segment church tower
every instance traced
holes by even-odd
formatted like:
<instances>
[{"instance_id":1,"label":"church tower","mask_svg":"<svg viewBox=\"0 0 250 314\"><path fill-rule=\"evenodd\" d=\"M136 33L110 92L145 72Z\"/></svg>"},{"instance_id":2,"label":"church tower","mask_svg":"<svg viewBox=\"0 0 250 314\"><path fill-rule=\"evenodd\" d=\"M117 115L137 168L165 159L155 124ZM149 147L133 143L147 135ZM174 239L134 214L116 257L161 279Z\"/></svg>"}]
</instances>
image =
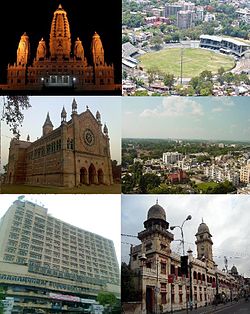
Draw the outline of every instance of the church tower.
<instances>
[{"instance_id":1,"label":"church tower","mask_svg":"<svg viewBox=\"0 0 250 314\"><path fill-rule=\"evenodd\" d=\"M213 257L212 247L213 243L211 237L212 239L212 235L210 233L208 226L202 221L203 222L199 225L198 230L198 231L195 236L196 236L196 240L197 239L195 243L197 247L197 258L201 260L205 259L208 263L208 266L212 267L214 266Z\"/></svg>"},{"instance_id":2,"label":"church tower","mask_svg":"<svg viewBox=\"0 0 250 314\"><path fill-rule=\"evenodd\" d=\"M69 24L66 11L63 9L61 5L59 5L58 9L54 12L54 16L52 21L50 35L50 50L51 58L59 58L70 59L71 45L71 37Z\"/></svg>"},{"instance_id":3,"label":"church tower","mask_svg":"<svg viewBox=\"0 0 250 314\"><path fill-rule=\"evenodd\" d=\"M105 64L104 59L104 51L102 43L99 35L95 32L92 38L91 50L92 54L93 62L94 67L98 66L102 66Z\"/></svg>"},{"instance_id":4,"label":"church tower","mask_svg":"<svg viewBox=\"0 0 250 314\"><path fill-rule=\"evenodd\" d=\"M43 136L45 136L52 132L53 130L53 125L50 119L49 113L47 113L47 116L43 126Z\"/></svg>"},{"instance_id":5,"label":"church tower","mask_svg":"<svg viewBox=\"0 0 250 314\"><path fill-rule=\"evenodd\" d=\"M20 65L22 66L27 65L28 61L29 61L30 51L30 44L28 35L25 32L21 37L18 47L17 52L17 63L18 67Z\"/></svg>"}]
</instances>

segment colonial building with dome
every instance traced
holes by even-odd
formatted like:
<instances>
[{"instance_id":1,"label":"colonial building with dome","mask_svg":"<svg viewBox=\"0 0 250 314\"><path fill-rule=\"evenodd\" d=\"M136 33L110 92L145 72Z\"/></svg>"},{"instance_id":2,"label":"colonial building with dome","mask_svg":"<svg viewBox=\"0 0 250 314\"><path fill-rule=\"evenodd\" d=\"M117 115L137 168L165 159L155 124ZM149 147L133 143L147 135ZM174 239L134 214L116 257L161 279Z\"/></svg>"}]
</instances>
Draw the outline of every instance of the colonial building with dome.
<instances>
[{"instance_id":1,"label":"colonial building with dome","mask_svg":"<svg viewBox=\"0 0 250 314\"><path fill-rule=\"evenodd\" d=\"M243 277L236 274L235 268L231 271L219 270L213 259L212 238L209 228L203 220L199 226L196 235L197 258L193 256L193 252L189 249L187 253L187 271L184 270L181 256L171 251L171 244L174 240L174 236L169 230L169 223L166 218L166 213L163 207L156 202L148 211L147 218L144 224L144 229L138 233L138 238L142 244L135 246L131 246L129 266L134 275L135 288L141 299L139 303L124 303L124 309L125 313L131 311L132 306L134 313L164 313L181 310L191 306L192 304L193 308L210 305L216 300L230 300L239 295L244 294L243 287Z\"/></svg>"},{"instance_id":2,"label":"colonial building with dome","mask_svg":"<svg viewBox=\"0 0 250 314\"><path fill-rule=\"evenodd\" d=\"M67 122L67 114L64 106L61 113L61 125L55 129L51 121L48 113L42 128L42 136L34 142L30 142L30 136L27 137L27 141L20 140L15 138L11 140L9 151L9 156L7 168L6 183L11 184L49 185L53 186L72 187L94 184L100 184L111 185L113 182L109 138L107 125L102 125L100 112L97 111L95 117L91 112L87 106L86 111L79 114L77 112L77 104L74 98L72 105L71 119Z\"/></svg>"},{"instance_id":3,"label":"colonial building with dome","mask_svg":"<svg viewBox=\"0 0 250 314\"><path fill-rule=\"evenodd\" d=\"M114 81L114 68L113 64L107 64L104 55L104 50L100 36L94 31L92 41L89 47L83 47L80 37L72 37L70 30L70 26L66 12L60 4L54 13L51 25L49 43L42 37L38 44L35 57L31 55L30 40L29 35L23 32L18 45L16 63L8 65L7 74L7 86L2 85L1 88L5 90L19 90L38 91L45 90L48 92L53 89L60 90L61 93L67 90L72 91L95 91L114 90L118 88ZM91 60L86 58L86 51L91 53Z\"/></svg>"}]
</instances>

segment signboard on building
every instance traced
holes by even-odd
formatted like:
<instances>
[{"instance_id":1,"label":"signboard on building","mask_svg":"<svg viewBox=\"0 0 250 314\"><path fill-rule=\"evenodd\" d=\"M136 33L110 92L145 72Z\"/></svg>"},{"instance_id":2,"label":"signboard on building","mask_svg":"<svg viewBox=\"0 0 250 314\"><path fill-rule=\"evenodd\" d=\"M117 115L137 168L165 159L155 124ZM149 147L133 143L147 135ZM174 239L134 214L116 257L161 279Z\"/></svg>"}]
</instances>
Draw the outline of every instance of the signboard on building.
<instances>
[{"instance_id":1,"label":"signboard on building","mask_svg":"<svg viewBox=\"0 0 250 314\"><path fill-rule=\"evenodd\" d=\"M90 308L90 313L93 314L102 314L104 310L104 307L101 305L96 304L92 304Z\"/></svg>"},{"instance_id":2,"label":"signboard on building","mask_svg":"<svg viewBox=\"0 0 250 314\"><path fill-rule=\"evenodd\" d=\"M70 301L75 302L80 302L80 298L75 296L67 295L53 293L49 293L50 298L58 300Z\"/></svg>"},{"instance_id":3,"label":"signboard on building","mask_svg":"<svg viewBox=\"0 0 250 314\"><path fill-rule=\"evenodd\" d=\"M86 299L82 298L80 299L81 303L86 304L95 304L96 302L96 300L92 299Z\"/></svg>"},{"instance_id":4,"label":"signboard on building","mask_svg":"<svg viewBox=\"0 0 250 314\"><path fill-rule=\"evenodd\" d=\"M14 298L12 297L6 297L5 300L2 300L3 306L4 307L3 312L5 314L11 314L14 304Z\"/></svg>"}]
</instances>

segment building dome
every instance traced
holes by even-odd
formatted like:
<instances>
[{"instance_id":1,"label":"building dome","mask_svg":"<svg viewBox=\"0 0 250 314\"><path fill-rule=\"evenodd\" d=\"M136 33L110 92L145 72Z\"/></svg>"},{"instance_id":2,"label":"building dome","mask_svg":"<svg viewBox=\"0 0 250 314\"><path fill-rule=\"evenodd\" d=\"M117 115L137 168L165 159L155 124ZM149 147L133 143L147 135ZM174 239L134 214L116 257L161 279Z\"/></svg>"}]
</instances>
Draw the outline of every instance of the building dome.
<instances>
[{"instance_id":1,"label":"building dome","mask_svg":"<svg viewBox=\"0 0 250 314\"><path fill-rule=\"evenodd\" d=\"M198 229L198 233L206 233L204 232L210 233L208 226L202 221L203 222L199 225Z\"/></svg>"},{"instance_id":2,"label":"building dome","mask_svg":"<svg viewBox=\"0 0 250 314\"><path fill-rule=\"evenodd\" d=\"M238 270L237 270L236 266L233 266L231 269L231 274L238 274Z\"/></svg>"},{"instance_id":3,"label":"building dome","mask_svg":"<svg viewBox=\"0 0 250 314\"><path fill-rule=\"evenodd\" d=\"M157 201L157 203L151 207L148 211L147 219L149 220L150 219L161 219L166 221L166 214L164 208L159 205Z\"/></svg>"}]
</instances>

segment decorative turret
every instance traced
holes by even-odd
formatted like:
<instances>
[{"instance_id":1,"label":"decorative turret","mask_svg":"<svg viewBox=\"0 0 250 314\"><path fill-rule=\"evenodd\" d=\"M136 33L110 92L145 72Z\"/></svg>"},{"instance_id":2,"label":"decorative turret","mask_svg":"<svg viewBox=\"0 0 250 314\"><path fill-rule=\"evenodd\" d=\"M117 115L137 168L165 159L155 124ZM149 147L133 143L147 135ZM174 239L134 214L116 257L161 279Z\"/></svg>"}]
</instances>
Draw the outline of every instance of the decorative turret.
<instances>
[{"instance_id":1,"label":"decorative turret","mask_svg":"<svg viewBox=\"0 0 250 314\"><path fill-rule=\"evenodd\" d=\"M77 113L77 104L75 99L74 97L72 104L72 113Z\"/></svg>"},{"instance_id":2,"label":"decorative turret","mask_svg":"<svg viewBox=\"0 0 250 314\"><path fill-rule=\"evenodd\" d=\"M106 124L104 124L103 132L107 137L108 135L108 128Z\"/></svg>"},{"instance_id":3,"label":"decorative turret","mask_svg":"<svg viewBox=\"0 0 250 314\"><path fill-rule=\"evenodd\" d=\"M63 107L61 114L61 123L63 122L67 122L66 121L67 114L65 108Z\"/></svg>"},{"instance_id":4,"label":"decorative turret","mask_svg":"<svg viewBox=\"0 0 250 314\"><path fill-rule=\"evenodd\" d=\"M36 60L43 60L46 56L47 52L46 43L43 38L39 41L39 42L36 55Z\"/></svg>"},{"instance_id":5,"label":"decorative turret","mask_svg":"<svg viewBox=\"0 0 250 314\"><path fill-rule=\"evenodd\" d=\"M25 32L21 37L18 47L17 52L17 65L27 65L28 61L29 61L30 51L30 47L29 38L27 34Z\"/></svg>"},{"instance_id":6,"label":"decorative turret","mask_svg":"<svg viewBox=\"0 0 250 314\"><path fill-rule=\"evenodd\" d=\"M99 111L97 111L96 114L96 119L100 124L101 122L101 116Z\"/></svg>"},{"instance_id":7,"label":"decorative turret","mask_svg":"<svg viewBox=\"0 0 250 314\"><path fill-rule=\"evenodd\" d=\"M49 113L48 111L46 119L43 126L43 136L44 136L52 132L53 130L53 125L50 119Z\"/></svg>"},{"instance_id":8,"label":"decorative turret","mask_svg":"<svg viewBox=\"0 0 250 314\"><path fill-rule=\"evenodd\" d=\"M78 36L76 42L75 40L74 51L74 55L76 59L80 60L84 60L84 49L82 43L82 42L79 38Z\"/></svg>"},{"instance_id":9,"label":"decorative turret","mask_svg":"<svg viewBox=\"0 0 250 314\"><path fill-rule=\"evenodd\" d=\"M63 57L66 59L70 59L71 45L71 36L69 24L66 11L63 9L61 5L59 5L58 9L54 12L54 16L52 21L50 35L50 53L52 58Z\"/></svg>"},{"instance_id":10,"label":"decorative turret","mask_svg":"<svg viewBox=\"0 0 250 314\"><path fill-rule=\"evenodd\" d=\"M92 38L91 51L92 51L93 65L96 66L105 65L104 58L104 51L101 40L99 35L95 32Z\"/></svg>"}]
</instances>

